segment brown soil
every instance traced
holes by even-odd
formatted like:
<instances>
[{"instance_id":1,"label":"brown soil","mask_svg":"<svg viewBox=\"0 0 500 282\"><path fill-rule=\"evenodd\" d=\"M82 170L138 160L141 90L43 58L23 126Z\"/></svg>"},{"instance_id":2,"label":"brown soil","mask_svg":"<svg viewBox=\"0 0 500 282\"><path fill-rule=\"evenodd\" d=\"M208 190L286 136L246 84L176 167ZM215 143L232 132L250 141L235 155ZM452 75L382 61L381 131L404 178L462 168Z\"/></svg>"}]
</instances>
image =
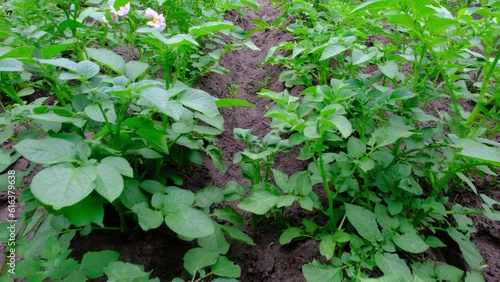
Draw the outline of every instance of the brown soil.
<instances>
[{"instance_id":1,"label":"brown soil","mask_svg":"<svg viewBox=\"0 0 500 282\"><path fill-rule=\"evenodd\" d=\"M229 75L210 74L200 79L198 86L213 95L222 98L228 98L230 94L228 88L232 84L238 84L240 87L235 97L252 102L256 106L249 108L226 108L220 109L225 119L225 131L218 139L217 144L224 154L224 160L228 167L226 174L219 173L206 157L206 166L191 166L181 174L189 175L183 187L190 189L197 189L212 185L222 187L230 180L241 181L242 177L238 166L232 163L234 153L244 150L244 143L234 139L233 128L251 128L254 134L262 137L269 131L268 120L261 118L271 104L267 99L256 98L259 88L258 83L270 78L269 84L263 87L276 91L282 91L286 87L277 79L282 69L277 66L262 66L261 63L265 57L269 48L285 41L291 40L291 36L281 31L273 29L255 33L250 38L262 51L233 51L228 53L221 59L220 64L231 71ZM280 246L278 239L283 229L273 218L262 221L255 232L249 224L245 231L252 236L256 246L249 246L230 240L231 246L227 256L242 268L241 282L295 282L304 281L301 270L302 265L315 258L321 260L317 242L312 239L296 242L288 246ZM72 245L74 257L79 258L87 251L108 250L116 250L120 252L120 260L144 265L147 271L153 270L153 277L158 277L163 281L169 281L175 277L189 278L183 267L182 258L188 249L196 246L196 242L182 241L166 227L162 227L148 232L137 229L127 233L92 232L89 236L76 238ZM490 266L482 272L487 281L495 282L500 280L500 223L491 221L483 217L474 217L474 221L477 231L473 236L473 240ZM247 19L230 12L226 17L246 30L253 28L250 18L277 18L277 12L270 5L269 0L259 0L261 7L260 13L249 9ZM296 161L297 150L278 156L275 167L289 174L304 169L304 163ZM482 202L479 197L471 193L461 193L450 200L467 206L479 208ZM463 261L454 262L446 253L456 254L451 246L439 253L432 254L436 261L463 265ZM298 225L302 218L314 216L295 208L288 213L292 224ZM486 193L495 200L500 200L499 187L487 187L493 189ZM447 108L447 101L441 100L431 106L438 108ZM27 167L26 160L20 160L18 166ZM0 196L0 211L4 211L4 202ZM0 221L5 219L0 212ZM298 89L291 89L295 95ZM487 183L499 183L498 180Z\"/></svg>"}]
</instances>

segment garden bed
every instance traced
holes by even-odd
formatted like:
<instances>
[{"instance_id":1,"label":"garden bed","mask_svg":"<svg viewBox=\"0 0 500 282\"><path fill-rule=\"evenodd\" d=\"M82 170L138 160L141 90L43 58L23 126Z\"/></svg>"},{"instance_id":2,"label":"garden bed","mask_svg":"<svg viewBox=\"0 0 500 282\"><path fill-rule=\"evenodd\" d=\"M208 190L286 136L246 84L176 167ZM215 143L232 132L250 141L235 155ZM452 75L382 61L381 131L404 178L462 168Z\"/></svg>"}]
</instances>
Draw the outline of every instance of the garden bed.
<instances>
[{"instance_id":1,"label":"garden bed","mask_svg":"<svg viewBox=\"0 0 500 282\"><path fill-rule=\"evenodd\" d=\"M248 144L235 137L235 128L251 129L251 133L262 139L273 127L272 119L263 117L276 103L258 95L264 88L277 93L289 91L290 95L297 96L309 85L284 85L291 82L279 77L287 68L276 62L269 64L270 49L283 43L297 41L290 33L278 28L267 27L255 32L248 39L261 50L240 49L227 52L219 60L220 66L229 70L229 74L213 73L205 74L196 80L195 86L220 99L240 99L252 103L253 107L221 107L220 113L224 119L224 129L215 139L214 145L222 152L222 161L227 168L223 173L208 154L202 154L203 164L190 164L183 166L167 163L162 164L160 175L176 175L183 178L182 188L195 193L206 187L226 187L232 180L250 187L253 183L242 172L242 164L233 161L237 155L246 150ZM313 268L323 275L331 275L326 266L331 264L320 251L323 237L297 235L285 244L281 245L283 230L303 224L303 219L311 219L320 226L329 224L329 217L318 209L308 211L297 201L287 207L282 214L274 210L258 218L247 209L239 209L239 200L234 202L222 202L210 207L209 211L220 210L227 206L236 209L245 221L242 231L250 236L255 245L245 244L228 236L229 250L224 255L242 269L239 281L248 282L306 281L303 266L309 264L314 260L322 264ZM141 265L161 281L170 281L178 276L190 282L192 275L185 267L185 253L199 245L198 240L181 240L177 229L173 231L164 224L154 230L144 231L135 222L127 220L130 229L125 232L96 230L85 236L76 235L70 246L72 250L70 257L82 262L87 252L114 250L118 252L120 261ZM484 259L481 269L475 269L489 282L496 282L500 277L500 221L494 221L483 215L470 215L471 223L461 217L452 217L450 212L447 223L458 225L472 223L475 232L468 234ZM453 179L446 190L440 191L439 197L448 197L449 201L443 205L447 211L455 211L456 204L473 209L482 210L484 201L478 194L485 194L496 202L500 201L500 178L475 172L470 177L478 193L473 193L462 181ZM458 244L444 230L436 231L422 230L423 236L436 235L447 247L431 248L421 252L401 254L401 258L411 262L429 260L436 266L449 265L474 273ZM248 32L257 27L251 20L265 19L268 23L280 18L283 12L266 0L259 0L260 10L245 8L243 15L233 10L226 12L223 17ZM272 167L288 175L311 168L310 161L300 157L305 153L297 145L288 151L277 152ZM426 103L425 113L439 118L443 112L451 112L451 99L445 97ZM22 181L26 188L41 167L32 165L28 160L21 158L9 168L18 171L34 170ZM104 226L117 229L121 228L118 213L110 205L105 207ZM311 189L319 195L317 201L324 206L328 206L329 200L320 181ZM372 278L388 275L387 268L363 265ZM0 222L8 218L7 197L0 195ZM386 36L374 36L365 42L365 47L389 43ZM359 70L363 75L372 76L383 75L379 67L373 65ZM462 97L457 104L470 112L474 110L476 103ZM423 195L430 196L434 189L427 181L419 181L423 189ZM412 64L407 64L398 70L405 76L412 72ZM275 52L274 57L292 55L292 49ZM2 145L2 150L10 150L17 142L9 141ZM219 38L229 44L234 38L225 35ZM15 128L16 134L29 128L22 125ZM449 133L455 129L446 124L443 132ZM500 134L496 134L490 140L499 142ZM360 228L354 224L348 228L352 232ZM321 77L313 78L312 84L318 84ZM341 146L331 152L337 153L345 148ZM333 209L344 210L343 205L336 205ZM308 282L317 282L312 280L313 274L309 273ZM498 165L492 165L493 171L498 172ZM247 191L243 194L247 197L253 192ZM213 44L222 46L223 42L218 41ZM328 67L335 67L333 60ZM222 225L225 220L216 221ZM288 24L293 22L290 16ZM158 75L165 74L159 70Z\"/></svg>"}]
</instances>

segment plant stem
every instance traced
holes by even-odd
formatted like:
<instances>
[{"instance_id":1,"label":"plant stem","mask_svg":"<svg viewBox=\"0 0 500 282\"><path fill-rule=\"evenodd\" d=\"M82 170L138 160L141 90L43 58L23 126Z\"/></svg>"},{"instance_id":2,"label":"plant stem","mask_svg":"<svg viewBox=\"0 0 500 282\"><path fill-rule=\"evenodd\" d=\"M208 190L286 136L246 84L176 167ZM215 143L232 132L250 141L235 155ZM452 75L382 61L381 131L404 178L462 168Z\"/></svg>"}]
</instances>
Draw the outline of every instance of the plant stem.
<instances>
[{"instance_id":1,"label":"plant stem","mask_svg":"<svg viewBox=\"0 0 500 282\"><path fill-rule=\"evenodd\" d=\"M487 69L488 67L488 71L485 71L486 74L483 80L482 86L479 95L476 106L469 117L465 122L465 126L469 126L473 123L480 113L481 108L485 96L489 81L492 76L500 58L500 52L497 52L492 64L488 65L489 59L488 61L488 57L486 58L487 66L484 68Z\"/></svg>"},{"instance_id":2,"label":"plant stem","mask_svg":"<svg viewBox=\"0 0 500 282\"><path fill-rule=\"evenodd\" d=\"M322 178L324 189L328 199L328 207L327 212L329 216L332 229L333 228L335 228L334 216L333 211L333 203L335 196L333 195L329 185L324 167L322 149L322 144L317 142L316 147L316 151L318 155L318 159L315 158L315 161L320 172Z\"/></svg>"}]
</instances>

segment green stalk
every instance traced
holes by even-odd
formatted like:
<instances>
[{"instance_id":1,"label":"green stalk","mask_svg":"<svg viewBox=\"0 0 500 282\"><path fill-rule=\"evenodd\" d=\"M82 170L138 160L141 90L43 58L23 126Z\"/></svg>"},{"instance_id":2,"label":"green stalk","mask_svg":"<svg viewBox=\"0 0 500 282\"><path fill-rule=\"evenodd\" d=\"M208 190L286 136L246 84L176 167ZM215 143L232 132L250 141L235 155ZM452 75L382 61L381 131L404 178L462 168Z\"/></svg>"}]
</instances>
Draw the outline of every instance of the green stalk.
<instances>
[{"instance_id":1,"label":"green stalk","mask_svg":"<svg viewBox=\"0 0 500 282\"><path fill-rule=\"evenodd\" d=\"M163 61L165 76L165 80L166 90L170 89L170 79L171 71L170 66L168 62L170 58L169 57L169 53L168 50L165 54L164 63Z\"/></svg>"},{"instance_id":2,"label":"green stalk","mask_svg":"<svg viewBox=\"0 0 500 282\"><path fill-rule=\"evenodd\" d=\"M4 86L0 89L8 95L12 100L21 105L24 105L24 101L18 96L14 89L12 85L1 85Z\"/></svg>"},{"instance_id":3,"label":"green stalk","mask_svg":"<svg viewBox=\"0 0 500 282\"><path fill-rule=\"evenodd\" d=\"M414 72L413 83L412 91L416 93L417 91L417 87L419 83L419 77L421 66L427 50L426 44L424 43L422 47L422 51L419 59L418 64L415 65ZM416 53L415 55L415 62L416 60Z\"/></svg>"},{"instance_id":4,"label":"green stalk","mask_svg":"<svg viewBox=\"0 0 500 282\"><path fill-rule=\"evenodd\" d=\"M481 108L485 96L489 81L492 76L500 58L500 52L497 52L497 53L491 65L487 65L489 68L487 72L485 71L486 75L483 80L482 86L479 95L477 103L473 111L469 117L465 122L465 126L470 126L478 116L480 113ZM487 58L487 62L489 61Z\"/></svg>"},{"instance_id":5,"label":"green stalk","mask_svg":"<svg viewBox=\"0 0 500 282\"><path fill-rule=\"evenodd\" d=\"M500 130L500 123L498 123L495 128L494 127L491 131L491 133L489 137L491 139L493 139Z\"/></svg>"},{"instance_id":6,"label":"green stalk","mask_svg":"<svg viewBox=\"0 0 500 282\"><path fill-rule=\"evenodd\" d=\"M333 228L335 228L334 216L333 211L333 203L335 196L336 195L333 195L329 185L324 167L322 150L321 145L322 144L316 144L316 153L318 154L318 158L317 160L314 156L315 163L316 162L321 175L325 192L327 196L328 202L328 207L327 212L329 216L332 229Z\"/></svg>"},{"instance_id":7,"label":"green stalk","mask_svg":"<svg viewBox=\"0 0 500 282\"><path fill-rule=\"evenodd\" d=\"M435 55L435 54L431 52L431 54L434 60L437 64L438 69L440 74L442 75L446 85L452 101L453 108L454 108L456 124L459 126L460 132L461 138L462 136L464 131L463 130L463 123L462 125L458 104L457 97L453 88L453 86L449 80L449 78L444 71L438 59Z\"/></svg>"},{"instance_id":8,"label":"green stalk","mask_svg":"<svg viewBox=\"0 0 500 282\"><path fill-rule=\"evenodd\" d=\"M445 175L437 184L438 185L434 187L431 197L436 198L444 187L455 174L463 170L474 167L482 165L487 165L487 163L467 163L469 164L465 164L461 165L454 169L449 169L447 173ZM455 155L451 163L451 167L453 167L454 160L456 155Z\"/></svg>"}]
</instances>

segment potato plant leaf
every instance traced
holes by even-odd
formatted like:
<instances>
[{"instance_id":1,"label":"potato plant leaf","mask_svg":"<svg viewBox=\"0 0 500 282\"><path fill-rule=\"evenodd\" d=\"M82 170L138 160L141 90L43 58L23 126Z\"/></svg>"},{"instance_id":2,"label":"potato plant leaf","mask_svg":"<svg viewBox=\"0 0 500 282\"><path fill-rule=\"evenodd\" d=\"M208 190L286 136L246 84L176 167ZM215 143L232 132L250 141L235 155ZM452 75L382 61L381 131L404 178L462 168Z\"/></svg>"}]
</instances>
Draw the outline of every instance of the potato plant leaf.
<instances>
[{"instance_id":1,"label":"potato plant leaf","mask_svg":"<svg viewBox=\"0 0 500 282\"><path fill-rule=\"evenodd\" d=\"M115 251L107 250L103 251L93 252L88 252L84 254L81 263L81 267L89 278L97 278L103 275L105 269L109 264L109 263L117 261L119 257L119 253Z\"/></svg>"},{"instance_id":2,"label":"potato plant leaf","mask_svg":"<svg viewBox=\"0 0 500 282\"><path fill-rule=\"evenodd\" d=\"M379 252L375 254L375 260L377 265L382 271L386 275L396 275L404 277L407 281L411 281L412 274L406 263L396 254L385 253L383 254Z\"/></svg>"},{"instance_id":3,"label":"potato plant leaf","mask_svg":"<svg viewBox=\"0 0 500 282\"><path fill-rule=\"evenodd\" d=\"M211 268L212 271L215 275L224 277L237 278L241 276L241 270L240 266L236 265L226 257L224 256L219 256L216 262Z\"/></svg>"},{"instance_id":4,"label":"potato plant leaf","mask_svg":"<svg viewBox=\"0 0 500 282\"><path fill-rule=\"evenodd\" d=\"M362 237L370 241L374 242L381 238L381 234L378 227L375 214L371 211L359 206L345 203L347 217L356 230Z\"/></svg>"},{"instance_id":5,"label":"potato plant leaf","mask_svg":"<svg viewBox=\"0 0 500 282\"><path fill-rule=\"evenodd\" d=\"M31 186L31 191L35 197L43 203L52 206L56 209L73 205L84 199L86 197L94 190L95 186L94 182L97 176L95 167L89 166L76 168L65 166L53 166L39 172L33 179Z\"/></svg>"},{"instance_id":6,"label":"potato plant leaf","mask_svg":"<svg viewBox=\"0 0 500 282\"><path fill-rule=\"evenodd\" d=\"M307 282L341 282L343 278L342 269L334 267L331 265L323 265L315 259L309 263L302 266L302 272Z\"/></svg>"},{"instance_id":7,"label":"potato plant leaf","mask_svg":"<svg viewBox=\"0 0 500 282\"><path fill-rule=\"evenodd\" d=\"M119 197L123 190L124 186L123 178L118 170L113 166L101 163L97 167L97 173L96 186L95 188L98 193L110 202L112 202Z\"/></svg>"},{"instance_id":8,"label":"potato plant leaf","mask_svg":"<svg viewBox=\"0 0 500 282\"><path fill-rule=\"evenodd\" d=\"M429 247L417 234L407 233L409 234L398 235L394 237L394 243L400 248L408 252L413 253L422 253L426 251Z\"/></svg>"},{"instance_id":9,"label":"potato plant leaf","mask_svg":"<svg viewBox=\"0 0 500 282\"><path fill-rule=\"evenodd\" d=\"M187 271L193 276L199 271L206 267L213 265L217 262L219 255L217 252L208 249L202 248L193 248L188 251L184 256L183 261L184 259L184 266Z\"/></svg>"},{"instance_id":10,"label":"potato plant leaf","mask_svg":"<svg viewBox=\"0 0 500 282\"><path fill-rule=\"evenodd\" d=\"M13 147L25 158L32 162L43 164L53 164L73 161L76 154L76 150L75 146L72 142L62 139L50 137L42 140L24 139Z\"/></svg>"},{"instance_id":11,"label":"potato plant leaf","mask_svg":"<svg viewBox=\"0 0 500 282\"><path fill-rule=\"evenodd\" d=\"M248 197L241 201L238 207L244 210L255 214L262 215L266 213L277 204L279 196L267 191L255 191Z\"/></svg>"},{"instance_id":12,"label":"potato plant leaf","mask_svg":"<svg viewBox=\"0 0 500 282\"><path fill-rule=\"evenodd\" d=\"M192 35L197 36L202 36L210 34L215 34L222 30L230 30L236 28L236 27L233 23L225 21L221 21L217 22L210 22L197 26L191 27L189 31Z\"/></svg>"},{"instance_id":13,"label":"potato plant leaf","mask_svg":"<svg viewBox=\"0 0 500 282\"><path fill-rule=\"evenodd\" d=\"M302 229L298 227L291 227L283 231L279 239L280 244L283 245L290 243L293 239L300 237L304 235L304 233Z\"/></svg>"},{"instance_id":14,"label":"potato plant leaf","mask_svg":"<svg viewBox=\"0 0 500 282\"><path fill-rule=\"evenodd\" d=\"M191 207L187 207L178 210L176 213L169 214L165 216L165 222L170 229L176 233L182 236L189 238L199 238L207 236L213 233L214 229L211 218L205 213L199 210L195 209Z\"/></svg>"},{"instance_id":15,"label":"potato plant leaf","mask_svg":"<svg viewBox=\"0 0 500 282\"><path fill-rule=\"evenodd\" d=\"M123 58L117 54L110 50L104 49L86 48L87 54L94 60L108 67L120 75L123 75L125 72L125 62Z\"/></svg>"}]
</instances>

